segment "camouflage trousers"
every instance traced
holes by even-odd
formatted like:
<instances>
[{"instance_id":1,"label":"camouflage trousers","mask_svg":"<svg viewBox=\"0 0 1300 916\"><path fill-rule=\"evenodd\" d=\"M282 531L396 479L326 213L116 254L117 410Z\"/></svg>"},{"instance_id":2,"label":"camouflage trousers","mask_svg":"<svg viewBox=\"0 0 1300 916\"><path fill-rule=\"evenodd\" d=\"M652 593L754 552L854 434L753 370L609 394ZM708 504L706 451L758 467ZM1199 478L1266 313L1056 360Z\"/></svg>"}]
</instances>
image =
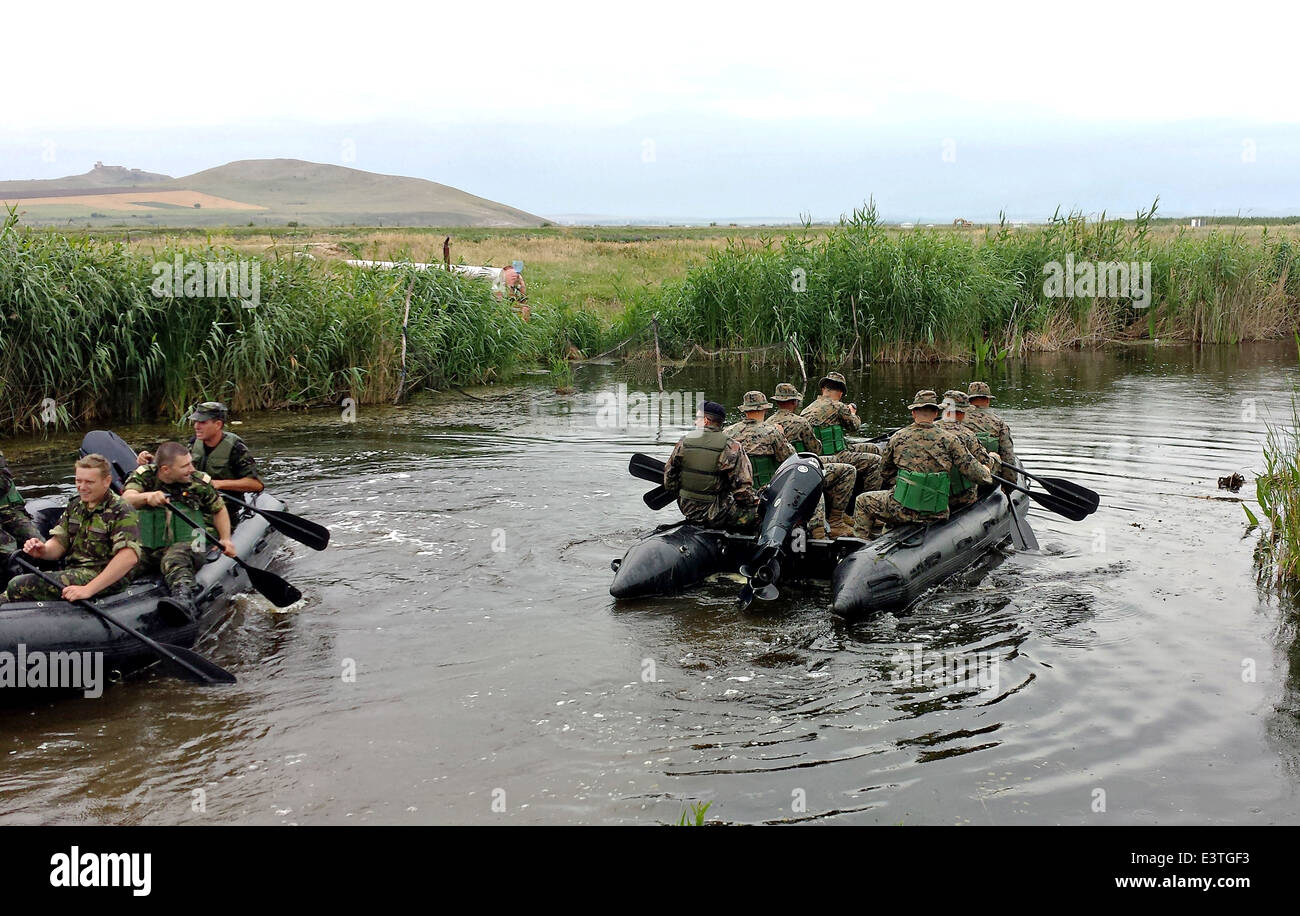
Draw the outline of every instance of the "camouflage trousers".
<instances>
[{"instance_id":1,"label":"camouflage trousers","mask_svg":"<svg viewBox=\"0 0 1300 916\"><path fill-rule=\"evenodd\" d=\"M972 487L959 495L949 495L949 511L951 511L968 506L974 503L978 500L978 487Z\"/></svg>"},{"instance_id":2,"label":"camouflage trousers","mask_svg":"<svg viewBox=\"0 0 1300 916\"><path fill-rule=\"evenodd\" d=\"M856 470L851 464L834 462L826 458L821 458L824 474L823 487L823 494L808 525L810 529L819 527L827 528L826 519L828 513L832 515L849 510L857 474Z\"/></svg>"},{"instance_id":3,"label":"camouflage trousers","mask_svg":"<svg viewBox=\"0 0 1300 916\"><path fill-rule=\"evenodd\" d=\"M679 507L689 522L709 528L719 528L744 533L755 531L758 523L757 506L741 506L729 495L725 500L721 500L711 503L679 498Z\"/></svg>"},{"instance_id":4,"label":"camouflage trousers","mask_svg":"<svg viewBox=\"0 0 1300 916\"><path fill-rule=\"evenodd\" d=\"M31 518L23 508L9 505L0 508L0 554L9 553L21 548L28 539L42 537Z\"/></svg>"},{"instance_id":5,"label":"camouflage trousers","mask_svg":"<svg viewBox=\"0 0 1300 916\"><path fill-rule=\"evenodd\" d=\"M856 482L861 490L868 491L878 488L881 484L881 456L872 450L873 446L864 443L851 445L827 460L837 463L850 464L856 469Z\"/></svg>"},{"instance_id":6,"label":"camouflage trousers","mask_svg":"<svg viewBox=\"0 0 1300 916\"><path fill-rule=\"evenodd\" d=\"M27 573L15 577L9 581L7 589L3 597L3 601L32 601L57 600L62 592L35 574ZM93 567L73 567L48 573L64 585L86 585L103 571ZM130 574L102 591L96 597L113 594L126 586L130 579Z\"/></svg>"},{"instance_id":7,"label":"camouflage trousers","mask_svg":"<svg viewBox=\"0 0 1300 916\"><path fill-rule=\"evenodd\" d=\"M135 571L136 575L161 573L169 589L174 591L179 585L194 590L198 590L195 574L205 563L205 553L197 552L192 549L190 542L185 540L164 548L145 549Z\"/></svg>"},{"instance_id":8,"label":"camouflage trousers","mask_svg":"<svg viewBox=\"0 0 1300 916\"><path fill-rule=\"evenodd\" d=\"M894 499L892 490L875 490L860 494L855 502L853 519L854 536L865 539L873 538L873 527L877 522L901 524L915 522L943 521L948 519L950 513L946 510L938 513L926 513L904 507Z\"/></svg>"}]
</instances>

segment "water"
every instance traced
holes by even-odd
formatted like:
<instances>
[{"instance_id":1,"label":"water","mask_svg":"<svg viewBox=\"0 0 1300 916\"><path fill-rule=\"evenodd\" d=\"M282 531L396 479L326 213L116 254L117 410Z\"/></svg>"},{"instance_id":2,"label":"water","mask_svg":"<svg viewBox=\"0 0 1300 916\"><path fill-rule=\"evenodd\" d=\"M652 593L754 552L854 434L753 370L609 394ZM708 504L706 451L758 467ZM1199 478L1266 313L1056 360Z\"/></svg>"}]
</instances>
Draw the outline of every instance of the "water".
<instances>
[{"instance_id":1,"label":"water","mask_svg":"<svg viewBox=\"0 0 1300 916\"><path fill-rule=\"evenodd\" d=\"M133 680L96 699L1 711L0 823L675 823L691 802L712 801L709 816L732 822L929 823L1295 823L1300 820L1300 662L1294 610L1257 586L1243 511L1215 479L1258 468L1267 412L1283 417L1298 374L1294 347L1139 349L1117 353L1048 355L987 372L1024 462L1038 472L1071 478L1104 494L1100 512L1077 524L1032 508L1041 554L1000 553L928 595L908 613L848 625L830 618L826 586L788 586L781 601L738 612L735 582L714 583L683 597L614 605L609 562L676 509L653 515L638 498L649 486L625 473L632 451L664 456L688 423L612 429L595 424L602 391L654 388L653 379L621 366L580 368L577 396L563 398L529 376L508 387L439 394L410 407L361 409L351 425L331 411L257 416L234 428L253 444L271 488L297 512L330 526L334 541L323 554L290 544L276 568L308 597L284 613L255 596L241 598L227 624L197 648L239 676L235 687L202 689L156 675ZM849 382L871 432L901 425L913 390L964 384L971 370L956 366L880 367ZM70 491L70 464L79 436L4 443L27 494ZM732 408L750 386L769 392L794 369L704 366L669 375L669 389L705 392ZM918 653L927 667L946 653L985 659L984 682L948 686L899 678L899 653ZM158 427L120 430L133 443L165 431Z\"/></svg>"}]
</instances>

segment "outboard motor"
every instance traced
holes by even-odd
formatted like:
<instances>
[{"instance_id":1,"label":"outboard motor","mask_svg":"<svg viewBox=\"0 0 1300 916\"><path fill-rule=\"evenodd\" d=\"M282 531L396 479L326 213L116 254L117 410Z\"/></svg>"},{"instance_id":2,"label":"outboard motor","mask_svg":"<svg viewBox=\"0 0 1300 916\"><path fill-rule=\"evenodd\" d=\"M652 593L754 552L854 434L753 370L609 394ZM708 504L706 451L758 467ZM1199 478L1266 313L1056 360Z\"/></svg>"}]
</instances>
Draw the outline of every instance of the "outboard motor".
<instances>
[{"instance_id":1,"label":"outboard motor","mask_svg":"<svg viewBox=\"0 0 1300 916\"><path fill-rule=\"evenodd\" d=\"M738 597L743 609L747 608L756 596L762 600L774 600L779 594L776 585L780 578L780 562L789 548L789 539L794 531L805 526L815 511L822 494L823 478L822 466L817 458L796 455L786 459L775 473L760 497L759 508L760 527L753 557L739 570L748 580Z\"/></svg>"}]
</instances>

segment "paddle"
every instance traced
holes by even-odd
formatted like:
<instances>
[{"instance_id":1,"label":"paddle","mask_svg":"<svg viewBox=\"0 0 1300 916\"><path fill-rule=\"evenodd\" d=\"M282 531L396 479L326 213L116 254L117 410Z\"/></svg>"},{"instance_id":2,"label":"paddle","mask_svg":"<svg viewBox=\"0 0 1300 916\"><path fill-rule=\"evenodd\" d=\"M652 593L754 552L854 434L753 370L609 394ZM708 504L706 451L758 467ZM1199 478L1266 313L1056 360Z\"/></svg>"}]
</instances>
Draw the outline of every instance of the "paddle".
<instances>
[{"instance_id":1,"label":"paddle","mask_svg":"<svg viewBox=\"0 0 1300 916\"><path fill-rule=\"evenodd\" d=\"M251 566L236 555L230 558L246 572L253 587L275 605L282 608L293 604L302 599L301 592L281 577L267 570ZM171 500L165 500L173 511L192 528L203 528L196 520L183 511Z\"/></svg>"},{"instance_id":2,"label":"paddle","mask_svg":"<svg viewBox=\"0 0 1300 916\"><path fill-rule=\"evenodd\" d=\"M191 682L209 685L221 683L235 683L237 678L233 674L193 651L182 647L158 642L114 618L89 601L84 599L69 602L74 605L88 611L105 622L122 630L145 645L157 654L170 672ZM14 562L58 589L60 594L65 587L59 580L43 571L27 560L20 552L14 555Z\"/></svg>"},{"instance_id":3,"label":"paddle","mask_svg":"<svg viewBox=\"0 0 1300 916\"><path fill-rule=\"evenodd\" d=\"M1021 467L1003 462L1003 466L1039 483L1050 493L1054 496L1077 503L1088 510L1088 515L1096 511L1100 502L1100 496L1094 491L1068 480L1055 477L1042 477L1031 474Z\"/></svg>"},{"instance_id":4,"label":"paddle","mask_svg":"<svg viewBox=\"0 0 1300 916\"><path fill-rule=\"evenodd\" d=\"M327 528L319 524L285 511L264 509L255 506L220 490L223 498L233 504L251 511L264 517L275 530L317 551L324 550L328 545L330 533Z\"/></svg>"},{"instance_id":5,"label":"paddle","mask_svg":"<svg viewBox=\"0 0 1300 916\"><path fill-rule=\"evenodd\" d=\"M643 495L643 502L653 510L658 511L676 502L676 496L665 490L662 483L666 466L664 462L641 453L636 453L629 459L629 472L636 478L658 483L660 485Z\"/></svg>"},{"instance_id":6,"label":"paddle","mask_svg":"<svg viewBox=\"0 0 1300 916\"><path fill-rule=\"evenodd\" d=\"M661 486L646 492L643 496L643 500L646 505L654 511L658 511L676 502L677 498Z\"/></svg>"},{"instance_id":7,"label":"paddle","mask_svg":"<svg viewBox=\"0 0 1300 916\"><path fill-rule=\"evenodd\" d=\"M1029 524L1027 516L1022 516L1023 511L1014 499L1010 499L1011 535L1014 546L1020 551L1039 550L1039 544L1033 531Z\"/></svg>"},{"instance_id":8,"label":"paddle","mask_svg":"<svg viewBox=\"0 0 1300 916\"><path fill-rule=\"evenodd\" d=\"M999 476L993 475L993 480L1003 484L1015 490L1026 493L1029 497L1047 509L1072 521L1081 521L1092 513L1085 510L1072 500L1061 499L1048 493L1039 493L1028 489Z\"/></svg>"}]
</instances>

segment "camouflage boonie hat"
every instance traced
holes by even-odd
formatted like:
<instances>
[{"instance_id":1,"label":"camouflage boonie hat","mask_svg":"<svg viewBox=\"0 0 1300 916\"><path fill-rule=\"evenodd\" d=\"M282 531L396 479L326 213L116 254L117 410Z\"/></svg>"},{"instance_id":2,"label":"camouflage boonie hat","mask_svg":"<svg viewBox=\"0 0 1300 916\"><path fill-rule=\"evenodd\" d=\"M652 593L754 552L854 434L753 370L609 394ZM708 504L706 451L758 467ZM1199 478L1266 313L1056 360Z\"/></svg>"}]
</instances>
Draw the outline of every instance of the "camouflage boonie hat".
<instances>
[{"instance_id":1,"label":"camouflage boonie hat","mask_svg":"<svg viewBox=\"0 0 1300 916\"><path fill-rule=\"evenodd\" d=\"M942 410L942 406L936 393L932 390L921 390L916 393L913 399L913 403L909 405L909 411L921 407L931 407Z\"/></svg>"},{"instance_id":2,"label":"camouflage boonie hat","mask_svg":"<svg viewBox=\"0 0 1300 916\"><path fill-rule=\"evenodd\" d=\"M771 395L771 399L778 402L785 401L803 401L803 395L796 387L789 383L780 383L776 388L775 394Z\"/></svg>"},{"instance_id":3,"label":"camouflage boonie hat","mask_svg":"<svg viewBox=\"0 0 1300 916\"><path fill-rule=\"evenodd\" d=\"M831 386L837 386L842 390L847 392L847 384L845 378L840 372L829 372L829 373L820 380L818 385L819 389Z\"/></svg>"},{"instance_id":4,"label":"camouflage boonie hat","mask_svg":"<svg viewBox=\"0 0 1300 916\"><path fill-rule=\"evenodd\" d=\"M195 407L191 414L190 421L225 420L227 416L227 409L225 405L219 402L211 401L201 403Z\"/></svg>"},{"instance_id":5,"label":"camouflage boonie hat","mask_svg":"<svg viewBox=\"0 0 1300 916\"><path fill-rule=\"evenodd\" d=\"M949 401L955 409L964 412L969 406L969 401L966 393L955 389L946 390L944 394L945 401Z\"/></svg>"},{"instance_id":6,"label":"camouflage boonie hat","mask_svg":"<svg viewBox=\"0 0 1300 916\"><path fill-rule=\"evenodd\" d=\"M742 404L738 407L742 412L759 410L773 407L767 400L766 395L762 392L758 390L752 390L745 393L742 400Z\"/></svg>"},{"instance_id":7,"label":"camouflage boonie hat","mask_svg":"<svg viewBox=\"0 0 1300 916\"><path fill-rule=\"evenodd\" d=\"M991 392L990 386L986 382L978 381L974 381L969 384L967 393L969 397L986 397L990 399L995 399Z\"/></svg>"}]
</instances>

